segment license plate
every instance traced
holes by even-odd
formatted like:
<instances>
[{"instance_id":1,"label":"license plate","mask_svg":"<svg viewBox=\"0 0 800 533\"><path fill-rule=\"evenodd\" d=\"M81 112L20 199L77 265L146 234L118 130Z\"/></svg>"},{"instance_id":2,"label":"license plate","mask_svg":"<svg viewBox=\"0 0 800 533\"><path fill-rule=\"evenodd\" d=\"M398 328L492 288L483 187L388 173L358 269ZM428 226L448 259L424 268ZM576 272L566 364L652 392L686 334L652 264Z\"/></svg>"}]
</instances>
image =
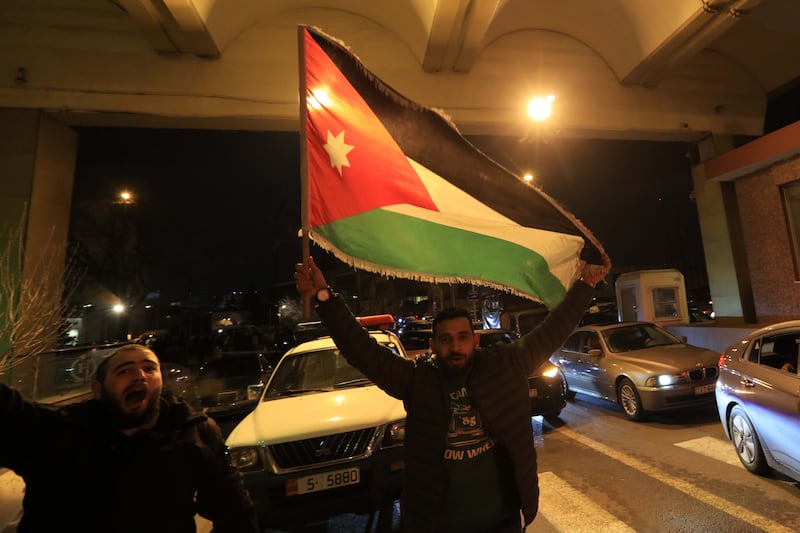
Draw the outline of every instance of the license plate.
<instances>
[{"instance_id":1,"label":"license plate","mask_svg":"<svg viewBox=\"0 0 800 533\"><path fill-rule=\"evenodd\" d=\"M286 495L291 496L327 490L343 486L358 484L360 479L360 469L356 467L321 473L313 475L287 480L286 485Z\"/></svg>"},{"instance_id":2,"label":"license plate","mask_svg":"<svg viewBox=\"0 0 800 533\"><path fill-rule=\"evenodd\" d=\"M695 387L694 391L695 395L699 395L709 393L714 391L715 389L715 384L711 383L713 384L709 384L701 386Z\"/></svg>"},{"instance_id":3,"label":"license plate","mask_svg":"<svg viewBox=\"0 0 800 533\"><path fill-rule=\"evenodd\" d=\"M534 388L530 388L532 389L529 389L529 398L534 398L538 397L538 389Z\"/></svg>"}]
</instances>

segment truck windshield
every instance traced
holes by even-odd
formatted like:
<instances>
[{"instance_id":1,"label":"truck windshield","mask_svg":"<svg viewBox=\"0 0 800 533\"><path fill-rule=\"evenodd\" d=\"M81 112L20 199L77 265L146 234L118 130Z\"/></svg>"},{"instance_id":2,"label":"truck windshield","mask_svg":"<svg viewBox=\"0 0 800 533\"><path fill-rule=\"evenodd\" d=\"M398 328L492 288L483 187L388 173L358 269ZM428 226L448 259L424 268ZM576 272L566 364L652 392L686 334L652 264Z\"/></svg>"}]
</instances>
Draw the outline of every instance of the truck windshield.
<instances>
[{"instance_id":1,"label":"truck windshield","mask_svg":"<svg viewBox=\"0 0 800 533\"><path fill-rule=\"evenodd\" d=\"M266 392L262 398L267 401L282 397L310 393L328 392L337 389L369 385L373 383L359 371L350 365L336 348L301 353L285 357L275 370Z\"/></svg>"}]
</instances>

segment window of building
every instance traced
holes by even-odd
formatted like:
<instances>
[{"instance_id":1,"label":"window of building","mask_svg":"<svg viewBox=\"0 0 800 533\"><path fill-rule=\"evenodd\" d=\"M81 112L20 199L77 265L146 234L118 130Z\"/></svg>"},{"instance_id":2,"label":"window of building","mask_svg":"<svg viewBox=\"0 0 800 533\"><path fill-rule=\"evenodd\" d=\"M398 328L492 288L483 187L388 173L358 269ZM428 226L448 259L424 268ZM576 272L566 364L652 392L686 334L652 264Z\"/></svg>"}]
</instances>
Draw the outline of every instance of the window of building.
<instances>
[{"instance_id":1,"label":"window of building","mask_svg":"<svg viewBox=\"0 0 800 533\"><path fill-rule=\"evenodd\" d=\"M666 288L659 288L653 289L652 294L653 299L654 315L656 319L661 318L673 318L678 317L678 292L676 287L670 287Z\"/></svg>"}]
</instances>

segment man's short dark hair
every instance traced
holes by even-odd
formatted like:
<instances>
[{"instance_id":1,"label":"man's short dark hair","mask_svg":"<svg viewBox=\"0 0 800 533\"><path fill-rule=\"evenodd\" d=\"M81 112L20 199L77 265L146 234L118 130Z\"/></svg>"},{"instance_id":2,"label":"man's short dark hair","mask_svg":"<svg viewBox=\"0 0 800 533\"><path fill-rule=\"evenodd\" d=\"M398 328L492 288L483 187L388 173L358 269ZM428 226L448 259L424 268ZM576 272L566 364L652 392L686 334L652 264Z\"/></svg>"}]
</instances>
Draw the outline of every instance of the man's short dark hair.
<instances>
[{"instance_id":1,"label":"man's short dark hair","mask_svg":"<svg viewBox=\"0 0 800 533\"><path fill-rule=\"evenodd\" d=\"M448 307L437 313L432 324L432 334L435 339L437 332L437 325L444 321L460 318L466 318L470 325L470 329L474 331L471 315L467 309L458 307Z\"/></svg>"},{"instance_id":2,"label":"man's short dark hair","mask_svg":"<svg viewBox=\"0 0 800 533\"><path fill-rule=\"evenodd\" d=\"M111 351L98 365L94 374L94 380L102 384L104 381L108 371L108 363L117 353L128 351L152 351L148 348L138 344L127 344Z\"/></svg>"}]
</instances>

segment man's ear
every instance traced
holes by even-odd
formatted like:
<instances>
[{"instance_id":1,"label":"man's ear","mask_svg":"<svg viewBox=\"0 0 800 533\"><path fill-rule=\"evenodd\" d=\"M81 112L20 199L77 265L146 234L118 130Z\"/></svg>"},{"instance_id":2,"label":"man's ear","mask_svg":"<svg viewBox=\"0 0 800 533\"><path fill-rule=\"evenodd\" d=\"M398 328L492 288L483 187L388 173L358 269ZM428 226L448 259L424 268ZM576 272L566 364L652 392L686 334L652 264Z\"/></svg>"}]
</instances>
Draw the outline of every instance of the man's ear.
<instances>
[{"instance_id":1,"label":"man's ear","mask_svg":"<svg viewBox=\"0 0 800 533\"><path fill-rule=\"evenodd\" d=\"M476 349L477 350L480 346L480 336L477 332L473 332L474 342L474 349Z\"/></svg>"},{"instance_id":2,"label":"man's ear","mask_svg":"<svg viewBox=\"0 0 800 533\"><path fill-rule=\"evenodd\" d=\"M101 383L93 379L91 387L92 388L93 396L95 400L99 400L101 396L102 387Z\"/></svg>"}]
</instances>

